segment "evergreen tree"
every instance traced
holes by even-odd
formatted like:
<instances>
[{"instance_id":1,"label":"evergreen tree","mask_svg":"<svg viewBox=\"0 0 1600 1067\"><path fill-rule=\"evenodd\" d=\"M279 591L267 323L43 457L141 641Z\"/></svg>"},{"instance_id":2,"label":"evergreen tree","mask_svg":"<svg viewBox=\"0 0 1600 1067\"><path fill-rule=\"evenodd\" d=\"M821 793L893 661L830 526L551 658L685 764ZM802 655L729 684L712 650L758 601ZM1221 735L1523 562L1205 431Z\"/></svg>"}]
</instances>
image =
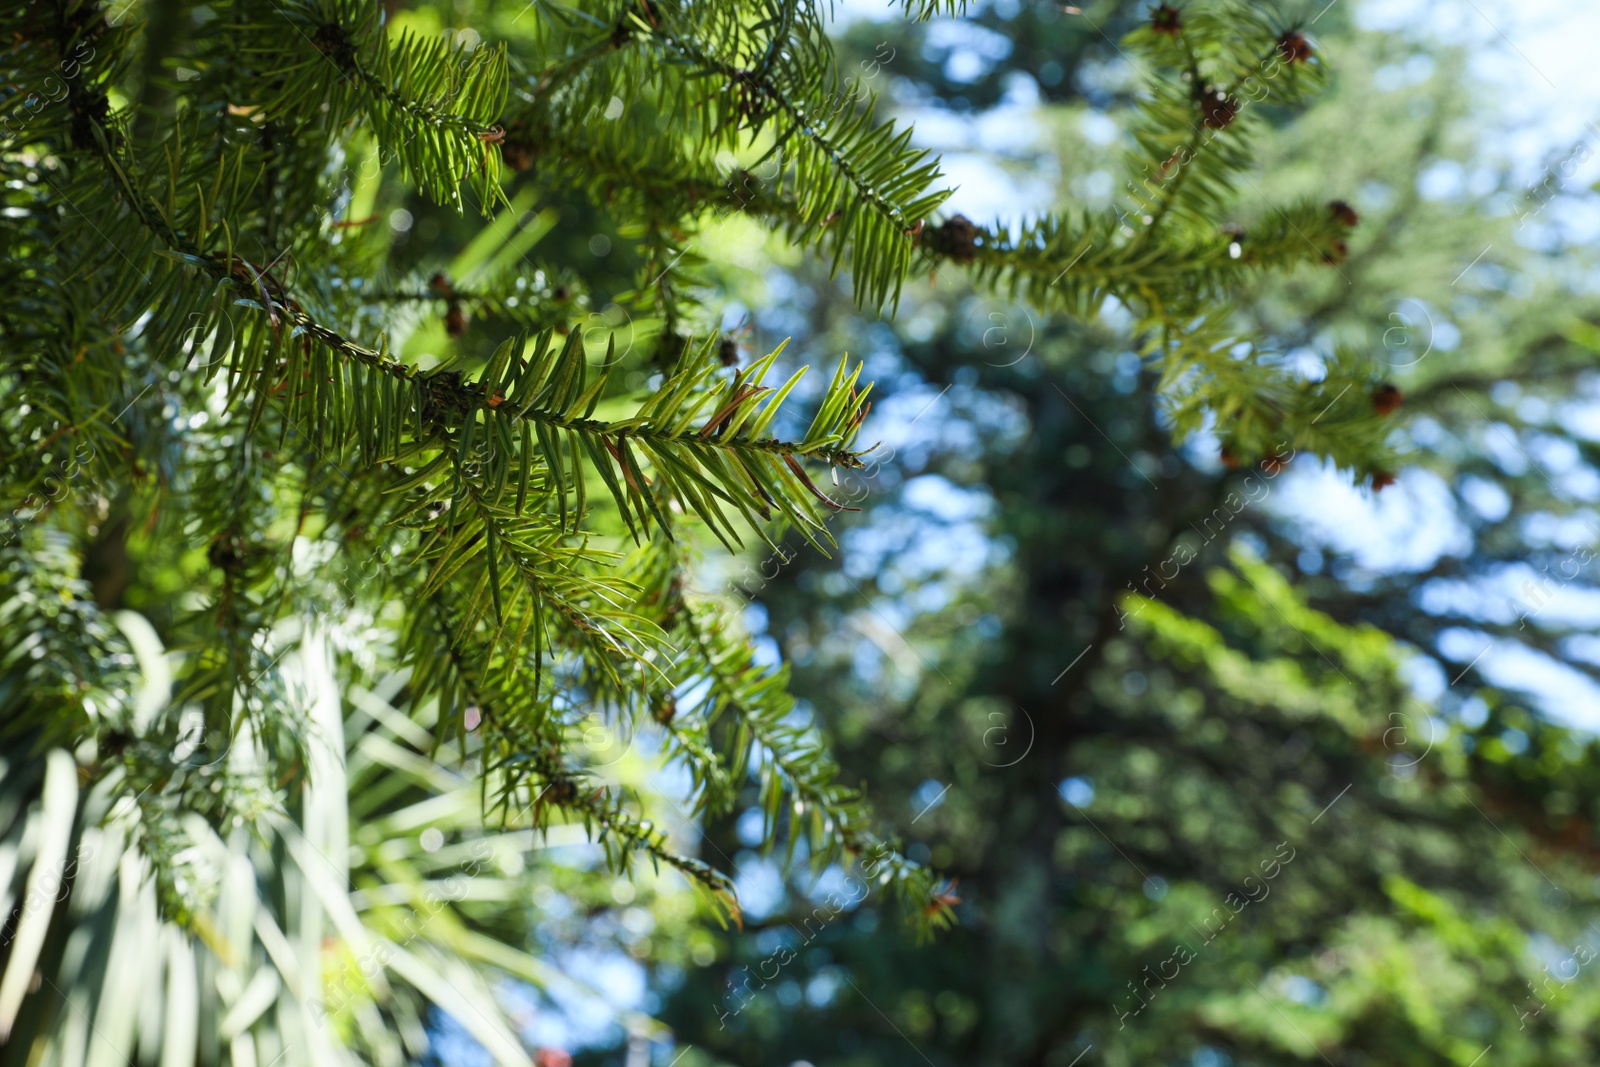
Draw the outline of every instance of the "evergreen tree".
<instances>
[{"instance_id":1,"label":"evergreen tree","mask_svg":"<svg viewBox=\"0 0 1600 1067\"><path fill-rule=\"evenodd\" d=\"M749 584L761 620L795 666L794 691L829 725L842 766L903 801L881 809L936 866L960 878L959 925L933 949L884 929L870 900L813 935L810 880L730 947L730 963L686 980L664 1017L732 1063L798 1056L815 1063L1564 1063L1591 1059L1596 907L1590 781L1600 754L1587 734L1557 726L1473 657L1517 638L1592 675L1588 630L1574 594L1590 591L1592 448L1586 426L1593 296L1571 282L1590 254L1546 233L1540 253L1522 249L1568 159L1587 156L1588 139L1554 156L1538 189L1423 196L1416 177L1429 170L1483 173L1481 131L1495 120L1463 83L1463 61L1402 36L1340 30L1338 9L1317 25L1341 78L1308 113L1267 140L1254 181L1271 201L1318 189L1359 187L1363 232L1338 270L1277 276L1244 292L1244 311L1276 348L1327 355L1341 342L1373 351L1393 380L1354 400L1390 411L1400 486L1370 496L1383 506L1435 477L1463 536L1421 563L1368 564L1329 534L1350 512L1269 507L1285 484L1281 470L1220 469L1213 455L1169 447L1154 389L1115 322L1027 329L1015 312L982 347L991 302L961 289L916 312L935 336L902 330L875 371L881 379L919 377L948 414L935 435L923 418L842 530L842 562L803 554L770 581ZM961 519L976 530L963 561L920 551L930 528ZM743 977L795 957L739 1015ZM1063 148L1066 190L1105 160ZM1032 61L1022 45L976 84L997 84ZM1381 75L1418 69L1424 82L1380 92ZM815 316L818 336L850 333L832 307ZM733 821L709 831L731 853L740 837Z\"/></svg>"},{"instance_id":2,"label":"evergreen tree","mask_svg":"<svg viewBox=\"0 0 1600 1067\"><path fill-rule=\"evenodd\" d=\"M701 552L794 534L822 549L835 500L827 472L860 468L868 387L846 357L821 389L766 384L783 348L750 362L714 328L699 240L736 220L822 254L868 309L893 309L909 274L952 267L1046 309L1087 316L1113 297L1131 311L1170 426L1180 436L1220 419L1236 454L1252 463L1287 442L1360 471L1389 468L1380 417L1341 396L1371 392L1375 368L1350 355L1315 382L1236 332L1219 304L1246 278L1341 259L1353 214L1320 196L1260 215L1243 237L1219 224L1250 155L1258 91L1289 104L1318 89L1324 68L1304 33L1236 3L1160 9L1125 41L1150 71L1130 160L1136 210L1080 213L995 231L939 216L939 168L835 63L818 4L677 5L641 0L485 10L480 27L431 34L355 0L104 7L84 0L6 3L2 339L5 525L0 662L5 929L0 955L0 1057L9 1062L398 1062L425 1054L427 1003L446 1009L503 1063L527 1058L492 990L496 975L558 980L514 943L526 935L513 871L518 831L586 830L619 870L645 859L703 889L710 906L737 917L729 876L650 817L660 807L582 744L586 727L641 732L693 780L685 820L727 812L749 780L760 795L763 844L863 872L898 895L922 933L949 926L954 896L939 874L895 850L814 730L797 723L786 670L770 671L720 602L690 592ZM426 224L464 239L442 262L410 257L399 235ZM618 259L594 270L555 219L593 222L586 248Z\"/></svg>"}]
</instances>

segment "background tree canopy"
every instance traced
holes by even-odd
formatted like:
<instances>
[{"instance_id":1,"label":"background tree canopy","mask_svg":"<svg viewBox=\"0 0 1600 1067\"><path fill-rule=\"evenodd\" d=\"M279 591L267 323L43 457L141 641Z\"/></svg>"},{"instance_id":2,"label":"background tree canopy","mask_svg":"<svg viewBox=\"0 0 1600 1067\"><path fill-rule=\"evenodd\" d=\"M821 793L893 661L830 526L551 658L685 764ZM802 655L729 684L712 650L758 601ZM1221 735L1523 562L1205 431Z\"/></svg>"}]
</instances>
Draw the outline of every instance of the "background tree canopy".
<instances>
[{"instance_id":1,"label":"background tree canopy","mask_svg":"<svg viewBox=\"0 0 1600 1067\"><path fill-rule=\"evenodd\" d=\"M0 100L0 393L0 895L0 1061L33 1064L796 1064L1567 1064L1595 1058L1600 657L1594 631L1600 324L1586 235L1596 138L1497 139L1510 120L1468 45L1369 5L910 3L884 10L799 2L7 2Z\"/></svg>"}]
</instances>

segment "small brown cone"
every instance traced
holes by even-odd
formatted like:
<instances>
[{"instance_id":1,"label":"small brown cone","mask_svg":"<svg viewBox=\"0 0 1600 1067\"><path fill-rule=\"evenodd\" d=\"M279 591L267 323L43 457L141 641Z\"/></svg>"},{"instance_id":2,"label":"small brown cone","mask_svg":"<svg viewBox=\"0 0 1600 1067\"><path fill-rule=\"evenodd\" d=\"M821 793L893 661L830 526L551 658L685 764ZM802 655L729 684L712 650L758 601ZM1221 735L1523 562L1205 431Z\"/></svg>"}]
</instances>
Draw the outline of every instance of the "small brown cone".
<instances>
[{"instance_id":1,"label":"small brown cone","mask_svg":"<svg viewBox=\"0 0 1600 1067\"><path fill-rule=\"evenodd\" d=\"M1169 4L1162 4L1151 13L1151 29L1156 33L1177 37L1182 29L1182 21L1180 12Z\"/></svg>"},{"instance_id":2,"label":"small brown cone","mask_svg":"<svg viewBox=\"0 0 1600 1067\"><path fill-rule=\"evenodd\" d=\"M502 158L512 169L520 172L528 170L533 164L534 156L532 148L520 141L513 141L507 140L502 146Z\"/></svg>"},{"instance_id":3,"label":"small brown cone","mask_svg":"<svg viewBox=\"0 0 1600 1067\"><path fill-rule=\"evenodd\" d=\"M1314 55L1314 50L1304 35L1296 31L1288 31L1280 38L1278 50L1280 54L1286 62L1292 64L1309 60Z\"/></svg>"},{"instance_id":4,"label":"small brown cone","mask_svg":"<svg viewBox=\"0 0 1600 1067\"><path fill-rule=\"evenodd\" d=\"M977 243L980 231L976 224L958 213L936 227L925 229L920 238L922 243L932 251L959 263L970 263L977 255Z\"/></svg>"},{"instance_id":5,"label":"small brown cone","mask_svg":"<svg viewBox=\"0 0 1600 1067\"><path fill-rule=\"evenodd\" d=\"M1203 123L1207 128L1218 130L1224 129L1232 123L1238 114L1240 106L1238 101L1220 90L1207 89L1202 91L1199 97Z\"/></svg>"}]
</instances>

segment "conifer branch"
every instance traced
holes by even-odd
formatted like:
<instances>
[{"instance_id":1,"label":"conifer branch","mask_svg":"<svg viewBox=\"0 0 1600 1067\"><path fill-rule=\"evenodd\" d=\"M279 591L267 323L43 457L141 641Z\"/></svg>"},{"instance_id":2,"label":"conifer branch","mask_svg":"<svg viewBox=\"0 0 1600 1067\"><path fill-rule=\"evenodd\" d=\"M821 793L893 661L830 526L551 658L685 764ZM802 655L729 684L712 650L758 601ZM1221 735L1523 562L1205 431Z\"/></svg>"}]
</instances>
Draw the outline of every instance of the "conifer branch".
<instances>
[{"instance_id":1,"label":"conifer branch","mask_svg":"<svg viewBox=\"0 0 1600 1067\"><path fill-rule=\"evenodd\" d=\"M1301 202L1266 217L1248 231L1238 228L1201 233L1187 232L1151 237L1148 228L1129 237L1116 214L1085 215L1077 226L1053 216L1024 223L1014 232L1009 226L977 227L958 216L924 235L923 244L931 259L969 265L976 280L1039 308L1067 310L1088 318L1107 297L1114 297L1153 318L1176 322L1231 294L1254 275L1288 270L1302 264L1334 261L1350 226L1326 205Z\"/></svg>"},{"instance_id":2,"label":"conifer branch","mask_svg":"<svg viewBox=\"0 0 1600 1067\"><path fill-rule=\"evenodd\" d=\"M727 875L700 860L671 850L665 833L627 811L622 790L590 786L584 774L566 766L553 739L508 747L485 767L486 776L502 775L506 784L496 805L510 821L512 804L519 787L526 787L530 796L527 806L533 828L547 829L550 810L558 810L580 823L605 850L614 867L622 867L630 852L646 852L656 863L665 863L703 885L726 904L733 905L733 885ZM438 599L429 601L439 622L435 636L444 644L451 669L457 674L466 700L479 709L488 730L516 720L473 667L473 657L457 644L458 627L448 624Z\"/></svg>"},{"instance_id":3,"label":"conifer branch","mask_svg":"<svg viewBox=\"0 0 1600 1067\"><path fill-rule=\"evenodd\" d=\"M283 324L332 352L402 384L417 384L436 416L508 418L538 426L548 470L563 463L551 434L566 433L576 448L580 443L604 476L629 527L651 515L644 505L644 475L631 451L636 441L680 500L707 519L723 540L739 544L739 533L722 514L717 499L733 505L752 527L775 509L805 530L816 525L809 512L816 501L833 505L793 463L798 458L818 459L832 466L859 467L859 456L849 449L867 412L866 395L853 387L860 368L846 378L843 361L816 418L801 443L784 442L761 434L804 369L774 394L760 381L780 352L776 351L717 390L712 384L717 365L709 342L673 376L635 418L615 423L590 418L606 378L586 387L582 330L574 330L559 353L550 346L548 331L531 360L511 359L511 348L504 345L495 363L501 370L470 391L453 371L425 376L313 319L283 288L242 257L225 260L198 252L150 201L139 197L101 138L100 158L139 207L138 217L161 239L177 247L181 261L205 271L217 282L249 288L278 331ZM313 374L309 409L320 410L324 374ZM419 430L426 412L420 398L412 409ZM530 454L521 459L526 483Z\"/></svg>"},{"instance_id":4,"label":"conifer branch","mask_svg":"<svg viewBox=\"0 0 1600 1067\"><path fill-rule=\"evenodd\" d=\"M923 933L948 926L954 921L939 878L925 867L906 858L869 830L871 816L861 793L837 783L839 769L815 732L786 723L795 703L787 691L788 667L772 672L756 664L750 643L730 638L716 608L691 604L682 596L680 584L673 612L676 633L683 635L694 658L691 674L710 683L705 717L712 722L725 712L734 718L734 743L730 772L736 781L754 764L758 764L760 802L765 818L765 834L769 847L780 835L782 813L788 810L787 845L790 857L801 838L808 840L813 868L819 870L831 862L866 856L885 865L884 879L909 907Z\"/></svg>"}]
</instances>

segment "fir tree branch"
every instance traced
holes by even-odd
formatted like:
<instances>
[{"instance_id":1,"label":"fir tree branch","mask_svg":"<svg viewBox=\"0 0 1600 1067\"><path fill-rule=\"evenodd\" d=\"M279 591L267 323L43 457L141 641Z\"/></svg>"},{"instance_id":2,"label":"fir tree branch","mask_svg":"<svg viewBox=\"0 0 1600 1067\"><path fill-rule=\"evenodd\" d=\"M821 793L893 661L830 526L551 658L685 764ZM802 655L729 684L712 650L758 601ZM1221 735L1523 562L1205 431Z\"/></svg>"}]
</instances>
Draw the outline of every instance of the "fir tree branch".
<instances>
[{"instance_id":1,"label":"fir tree branch","mask_svg":"<svg viewBox=\"0 0 1600 1067\"><path fill-rule=\"evenodd\" d=\"M647 518L647 508L628 509L629 495L642 504L640 479L629 442L638 442L657 463L658 476L672 482L681 500L708 519L721 537L736 543L739 536L707 494L733 504L748 520L775 507L803 528L810 524L808 497L833 505L793 463L798 458L818 459L832 466L859 467L859 456L849 449L867 409L864 392L857 395L852 374L846 381L843 362L808 436L797 444L761 435L799 375L771 396L759 381L779 353L775 352L720 390L709 388L717 363L708 344L679 370L657 396L671 401L648 403L637 417L615 424L590 418L605 379L585 389L581 329L558 354L548 346L548 333L532 361L500 359L501 374L472 392L448 372L426 376L425 385L435 411L475 419L473 412L528 422L550 433L564 432L584 445L607 479L625 519ZM241 256L226 260L199 252L168 221L153 201L139 197L102 136L99 157L131 197L139 218L157 236L178 249L181 260L206 272L216 281L249 288L277 329L283 324L338 355L404 384L419 382L417 371L353 341L309 316L289 294ZM548 442L544 449L550 465L562 462ZM315 374L310 387L320 394L323 376ZM696 425L714 398L719 405ZM613 461L623 477L612 475ZM711 458L725 452L728 460Z\"/></svg>"},{"instance_id":2,"label":"fir tree branch","mask_svg":"<svg viewBox=\"0 0 1600 1067\"><path fill-rule=\"evenodd\" d=\"M922 235L923 247L931 260L970 266L976 281L1042 309L1063 309L1083 318L1091 317L1105 299L1112 296L1152 318L1176 322L1230 295L1252 276L1291 269L1306 262L1333 262L1350 227L1327 205L1299 203L1263 219L1248 232L1237 228L1206 233L1171 233L1152 240L1147 231L1127 237L1116 214L1085 215L1077 226L1053 216L1023 223L1014 233L1009 226L979 227L958 216Z\"/></svg>"},{"instance_id":3,"label":"fir tree branch","mask_svg":"<svg viewBox=\"0 0 1600 1067\"><path fill-rule=\"evenodd\" d=\"M567 767L549 741L507 748L485 767L486 779L495 772L506 776L507 786L498 803L509 820L513 793L526 770L544 785L535 793L530 783L528 808L534 828L547 828L549 809L562 810L570 820L580 822L605 849L614 865L621 865L628 852L646 851L656 863L666 863L701 884L729 905L733 905L733 886L728 876L698 859L671 850L665 833L626 811L624 792L603 787L589 789L583 774ZM495 725L513 721L497 695L472 666L473 657L457 644L457 627L450 625L437 598L429 599L438 624L435 637L443 643L451 668L458 676L467 699L481 710L484 723L492 730Z\"/></svg>"},{"instance_id":4,"label":"fir tree branch","mask_svg":"<svg viewBox=\"0 0 1600 1067\"><path fill-rule=\"evenodd\" d=\"M705 29L664 13L651 20L631 11L627 16L635 34L650 40L668 61L661 73L687 67L680 80L684 86L720 85L726 92L709 97L698 87L706 142L734 146L744 137L756 138L771 122L778 128L769 155L794 148L793 189L806 233L831 232L836 270L845 249L851 249L852 272L859 301L879 304L898 294L915 249L912 235L918 222L935 209L948 193L928 190L940 172L928 152L909 146L910 131L873 122L874 97L855 107L859 83L843 94L827 83L835 75L820 25L809 20L782 39L737 40L727 49L714 48L703 40ZM760 25L773 28L788 28L785 7Z\"/></svg>"},{"instance_id":5,"label":"fir tree branch","mask_svg":"<svg viewBox=\"0 0 1600 1067\"><path fill-rule=\"evenodd\" d=\"M757 665L749 643L728 638L715 608L694 606L683 597L680 582L674 603L675 633L683 635L694 658L692 674L709 682L707 719L714 720L725 710L736 720L734 754L730 770L735 779L742 778L753 757L760 760L760 802L766 818L766 835L769 846L778 837L786 793L789 799L788 847L790 856L802 836L809 842L812 865L818 869L833 861L870 855L873 875L879 864L885 864L884 879L906 904L923 935L954 922L945 885L934 872L906 858L867 827L872 818L861 793L837 783L839 769L815 733L785 723L795 704L787 692L787 667L772 673Z\"/></svg>"}]
</instances>

